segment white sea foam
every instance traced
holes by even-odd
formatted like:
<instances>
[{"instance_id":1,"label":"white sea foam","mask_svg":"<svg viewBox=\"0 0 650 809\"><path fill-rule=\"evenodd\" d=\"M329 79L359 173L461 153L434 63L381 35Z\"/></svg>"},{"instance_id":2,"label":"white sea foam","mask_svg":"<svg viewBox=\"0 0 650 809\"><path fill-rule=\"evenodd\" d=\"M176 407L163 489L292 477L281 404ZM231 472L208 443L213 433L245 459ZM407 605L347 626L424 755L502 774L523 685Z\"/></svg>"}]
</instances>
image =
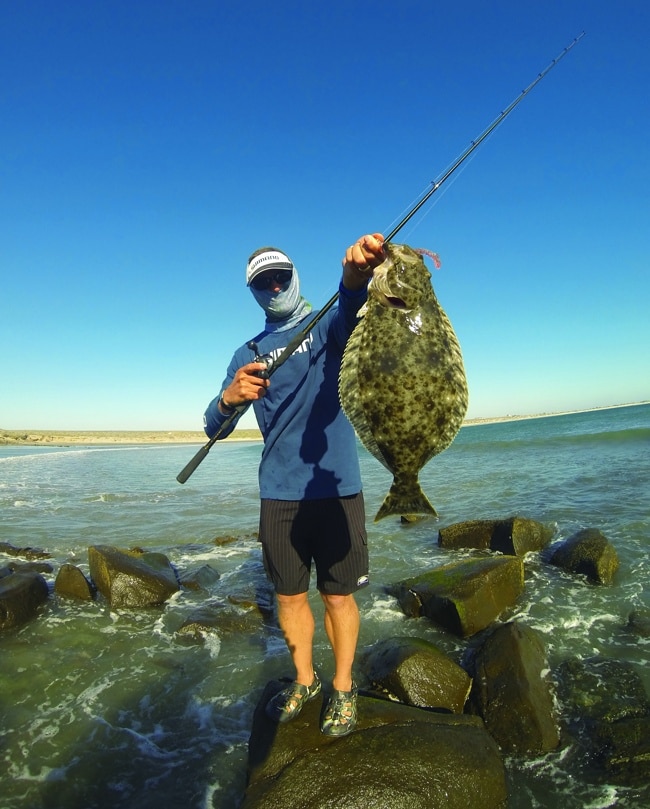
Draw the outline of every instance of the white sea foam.
<instances>
[{"instance_id":1,"label":"white sea foam","mask_svg":"<svg viewBox=\"0 0 650 809\"><path fill-rule=\"evenodd\" d=\"M608 785L604 787L603 786L601 795L590 802L584 804L584 809L610 809L618 804L618 791L616 787Z\"/></svg>"},{"instance_id":2,"label":"white sea foam","mask_svg":"<svg viewBox=\"0 0 650 809\"><path fill-rule=\"evenodd\" d=\"M363 615L364 620L376 621L380 623L385 622L406 621L407 618L400 607L395 598L381 594L373 594L372 604L369 609L365 609Z\"/></svg>"}]
</instances>

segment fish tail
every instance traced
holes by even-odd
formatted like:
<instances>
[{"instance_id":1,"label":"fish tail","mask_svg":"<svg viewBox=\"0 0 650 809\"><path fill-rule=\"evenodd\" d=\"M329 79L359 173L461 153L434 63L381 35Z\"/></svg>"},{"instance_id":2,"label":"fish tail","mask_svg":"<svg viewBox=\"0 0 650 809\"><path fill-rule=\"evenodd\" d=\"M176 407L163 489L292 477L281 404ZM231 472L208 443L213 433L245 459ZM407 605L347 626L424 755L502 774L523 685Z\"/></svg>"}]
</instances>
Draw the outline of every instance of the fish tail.
<instances>
[{"instance_id":1,"label":"fish tail","mask_svg":"<svg viewBox=\"0 0 650 809\"><path fill-rule=\"evenodd\" d=\"M405 490L394 482L375 517L373 522L377 522L388 516L395 515L427 514L434 516L438 516L436 511L420 487L419 482Z\"/></svg>"}]
</instances>

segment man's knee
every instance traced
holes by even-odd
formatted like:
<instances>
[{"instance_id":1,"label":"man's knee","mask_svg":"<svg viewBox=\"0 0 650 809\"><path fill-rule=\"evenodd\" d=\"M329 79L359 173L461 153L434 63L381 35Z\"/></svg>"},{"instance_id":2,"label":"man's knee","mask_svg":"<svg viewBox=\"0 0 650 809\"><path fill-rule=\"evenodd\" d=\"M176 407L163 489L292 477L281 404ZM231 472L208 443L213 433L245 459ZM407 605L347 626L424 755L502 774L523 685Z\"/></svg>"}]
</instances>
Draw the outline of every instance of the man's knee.
<instances>
[{"instance_id":1,"label":"man's knee","mask_svg":"<svg viewBox=\"0 0 650 809\"><path fill-rule=\"evenodd\" d=\"M354 596L352 594L346 595L333 595L321 593L321 596L327 609L333 611L338 611L348 609L355 604Z\"/></svg>"},{"instance_id":2,"label":"man's knee","mask_svg":"<svg viewBox=\"0 0 650 809\"><path fill-rule=\"evenodd\" d=\"M308 600L308 593L300 593L295 595L290 595L276 594L277 601L280 608L289 608L287 609L299 608L305 604Z\"/></svg>"}]
</instances>

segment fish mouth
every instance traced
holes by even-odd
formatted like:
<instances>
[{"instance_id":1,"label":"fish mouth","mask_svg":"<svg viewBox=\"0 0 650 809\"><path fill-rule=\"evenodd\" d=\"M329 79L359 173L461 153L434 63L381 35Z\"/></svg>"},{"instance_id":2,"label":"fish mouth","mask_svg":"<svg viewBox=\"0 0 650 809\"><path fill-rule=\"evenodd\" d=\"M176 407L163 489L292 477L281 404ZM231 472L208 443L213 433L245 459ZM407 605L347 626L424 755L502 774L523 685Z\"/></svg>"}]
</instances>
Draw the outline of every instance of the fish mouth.
<instances>
[{"instance_id":1,"label":"fish mouth","mask_svg":"<svg viewBox=\"0 0 650 809\"><path fill-rule=\"evenodd\" d=\"M407 308L406 304L404 300L398 297L394 296L385 296L387 302L390 307L394 308L403 309Z\"/></svg>"},{"instance_id":2,"label":"fish mouth","mask_svg":"<svg viewBox=\"0 0 650 809\"><path fill-rule=\"evenodd\" d=\"M405 310L408 308L404 299L393 293L387 278L387 273L376 271L368 288L368 292L372 294L379 302L379 303L387 308L391 308Z\"/></svg>"},{"instance_id":3,"label":"fish mouth","mask_svg":"<svg viewBox=\"0 0 650 809\"><path fill-rule=\"evenodd\" d=\"M380 290L375 288L376 289L369 290L380 304L386 308L404 310L408 309L406 302L401 298L391 294L387 294Z\"/></svg>"}]
</instances>

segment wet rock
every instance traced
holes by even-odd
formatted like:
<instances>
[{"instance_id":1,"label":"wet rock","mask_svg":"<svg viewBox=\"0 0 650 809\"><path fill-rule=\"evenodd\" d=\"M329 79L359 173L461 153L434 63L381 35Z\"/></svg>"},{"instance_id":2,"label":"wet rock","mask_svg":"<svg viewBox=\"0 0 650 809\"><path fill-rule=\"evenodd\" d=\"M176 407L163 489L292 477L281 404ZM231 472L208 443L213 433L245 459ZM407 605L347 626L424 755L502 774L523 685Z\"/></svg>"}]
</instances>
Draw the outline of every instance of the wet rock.
<instances>
[{"instance_id":1,"label":"wet rock","mask_svg":"<svg viewBox=\"0 0 650 809\"><path fill-rule=\"evenodd\" d=\"M48 584L41 574L36 572L25 571L10 574L0 578L0 631L10 630L22 625L36 616L41 605L46 602L49 594Z\"/></svg>"},{"instance_id":2,"label":"wet rock","mask_svg":"<svg viewBox=\"0 0 650 809\"><path fill-rule=\"evenodd\" d=\"M400 523L406 525L419 523L428 519L430 519L430 515L409 514L405 514L400 516Z\"/></svg>"},{"instance_id":3,"label":"wet rock","mask_svg":"<svg viewBox=\"0 0 650 809\"><path fill-rule=\"evenodd\" d=\"M471 559L440 567L414 578L403 581L389 588L389 592L397 597L405 614L415 617L426 616L446 629L462 637L470 636L488 626L507 608L512 606L523 591L524 583L523 563L519 557L500 556L477 559Z\"/></svg>"},{"instance_id":4,"label":"wet rock","mask_svg":"<svg viewBox=\"0 0 650 809\"><path fill-rule=\"evenodd\" d=\"M625 628L638 636L646 638L650 636L650 610L644 609L640 610L635 610L630 613L628 617L628 621Z\"/></svg>"},{"instance_id":5,"label":"wet rock","mask_svg":"<svg viewBox=\"0 0 650 809\"><path fill-rule=\"evenodd\" d=\"M431 809L435 807L458 809L479 806L483 809L504 809L507 795L504 767L498 748L477 717L436 713L364 696L359 696L359 723L355 732L341 739L331 739L321 734L319 728L321 700L317 699L307 704L298 718L290 723L278 725L268 720L264 712L265 704L285 683L269 683L255 712L249 747L249 784L241 809L319 809L363 807L375 809Z\"/></svg>"},{"instance_id":6,"label":"wet rock","mask_svg":"<svg viewBox=\"0 0 650 809\"><path fill-rule=\"evenodd\" d=\"M192 612L183 622L177 631L180 639L201 642L205 640L206 635L215 634L222 636L233 634L252 634L260 630L264 622L264 615L253 603L245 607L241 607L221 602L208 604Z\"/></svg>"},{"instance_id":7,"label":"wet rock","mask_svg":"<svg viewBox=\"0 0 650 809\"><path fill-rule=\"evenodd\" d=\"M540 551L547 546L553 536L553 530L539 522L518 516L502 520L472 520L453 524L440 530L438 536L438 546L449 549L462 548L488 549L508 555L524 556L528 552Z\"/></svg>"},{"instance_id":8,"label":"wet rock","mask_svg":"<svg viewBox=\"0 0 650 809\"><path fill-rule=\"evenodd\" d=\"M522 756L537 755L553 750L558 746L560 738L551 685L547 677L549 671L544 645L537 631L513 621L500 626L487 637L472 659L472 669L474 676L471 698L472 709L482 717L488 731L506 754Z\"/></svg>"},{"instance_id":9,"label":"wet rock","mask_svg":"<svg viewBox=\"0 0 650 809\"><path fill-rule=\"evenodd\" d=\"M86 577L82 570L72 564L66 563L61 566L57 575L54 586L55 593L59 596L83 600L92 600L95 596L96 591L92 584Z\"/></svg>"},{"instance_id":10,"label":"wet rock","mask_svg":"<svg viewBox=\"0 0 650 809\"><path fill-rule=\"evenodd\" d=\"M570 716L597 721L613 722L626 718L644 716L650 713L650 704L642 681L634 666L630 663L599 657L566 661L558 668L558 677L561 687L560 694Z\"/></svg>"},{"instance_id":11,"label":"wet rock","mask_svg":"<svg viewBox=\"0 0 650 809\"><path fill-rule=\"evenodd\" d=\"M595 780L603 779L624 786L634 786L647 783L650 778L650 703L641 678L632 664L600 657L565 662L558 668L559 694L564 705L570 728L582 749L586 764L592 767Z\"/></svg>"},{"instance_id":12,"label":"wet rock","mask_svg":"<svg viewBox=\"0 0 650 809\"><path fill-rule=\"evenodd\" d=\"M164 554L133 551L123 551L111 546L91 546L88 550L91 576L98 590L114 608L141 608L162 604L179 589L175 573L168 559Z\"/></svg>"},{"instance_id":13,"label":"wet rock","mask_svg":"<svg viewBox=\"0 0 650 809\"><path fill-rule=\"evenodd\" d=\"M550 558L551 564L562 568L572 573L585 575L592 583L610 584L619 566L619 560L614 548L606 537L597 529L583 529L562 542L554 549Z\"/></svg>"},{"instance_id":14,"label":"wet rock","mask_svg":"<svg viewBox=\"0 0 650 809\"><path fill-rule=\"evenodd\" d=\"M8 543L0 542L0 551L11 556L20 556L30 560L51 558L51 554L41 549L32 547L18 548Z\"/></svg>"},{"instance_id":15,"label":"wet rock","mask_svg":"<svg viewBox=\"0 0 650 809\"><path fill-rule=\"evenodd\" d=\"M423 639L407 637L398 637L384 640L366 651L360 658L360 666L374 688L398 701L411 706L443 710L455 713L462 713L471 687L471 678L463 669L451 660L433 644Z\"/></svg>"},{"instance_id":16,"label":"wet rock","mask_svg":"<svg viewBox=\"0 0 650 809\"><path fill-rule=\"evenodd\" d=\"M47 574L52 573L54 569L51 564L44 562L34 562L36 561L24 562L18 561L16 562L11 562L2 570L6 570L8 574L22 572L34 572Z\"/></svg>"},{"instance_id":17,"label":"wet rock","mask_svg":"<svg viewBox=\"0 0 650 809\"><path fill-rule=\"evenodd\" d=\"M182 587L192 590L200 591L199 590L207 591L220 579L220 573L209 564L205 564L201 566L185 572L180 575L180 583Z\"/></svg>"},{"instance_id":18,"label":"wet rock","mask_svg":"<svg viewBox=\"0 0 650 809\"><path fill-rule=\"evenodd\" d=\"M592 732L591 741L591 757L597 768L605 771L607 780L627 786L635 786L648 783L650 776L650 715L620 720L612 723L603 722L597 723Z\"/></svg>"}]
</instances>

